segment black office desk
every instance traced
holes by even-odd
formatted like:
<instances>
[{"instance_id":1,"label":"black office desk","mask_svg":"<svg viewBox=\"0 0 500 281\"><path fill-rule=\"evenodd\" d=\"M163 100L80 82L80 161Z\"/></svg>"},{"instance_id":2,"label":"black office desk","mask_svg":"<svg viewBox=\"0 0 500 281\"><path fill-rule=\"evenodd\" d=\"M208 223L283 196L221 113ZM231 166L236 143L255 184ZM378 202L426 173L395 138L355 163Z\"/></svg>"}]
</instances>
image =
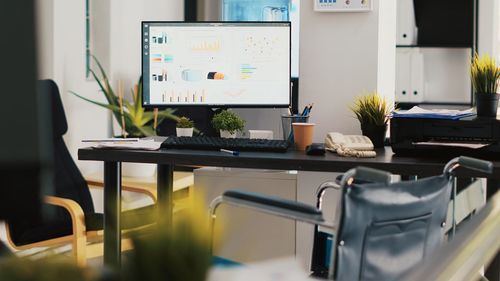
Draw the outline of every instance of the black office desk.
<instances>
[{"instance_id":1,"label":"black office desk","mask_svg":"<svg viewBox=\"0 0 500 281\"><path fill-rule=\"evenodd\" d=\"M308 156L302 152L290 151L286 153L273 153L243 152L238 156L216 151L182 150L139 151L125 150L104 150L87 148L78 150L79 160L93 160L104 161L104 217L105 221L104 238L104 261L106 265L120 265L120 248L121 234L118 228L120 220L121 162L158 163L157 177L158 183L157 190L160 213L170 220L172 215L173 166L208 166L265 169L335 172L342 172L357 166L365 166L384 170L395 174L424 176L437 175L442 173L444 165L449 159L426 159L410 157L395 157L390 147L377 150L377 158L344 158L328 152L325 156ZM461 177L489 177L495 179L500 179L500 162L496 161L494 165L494 172L492 176L468 170L457 170ZM492 185L497 183L491 180Z\"/></svg>"}]
</instances>

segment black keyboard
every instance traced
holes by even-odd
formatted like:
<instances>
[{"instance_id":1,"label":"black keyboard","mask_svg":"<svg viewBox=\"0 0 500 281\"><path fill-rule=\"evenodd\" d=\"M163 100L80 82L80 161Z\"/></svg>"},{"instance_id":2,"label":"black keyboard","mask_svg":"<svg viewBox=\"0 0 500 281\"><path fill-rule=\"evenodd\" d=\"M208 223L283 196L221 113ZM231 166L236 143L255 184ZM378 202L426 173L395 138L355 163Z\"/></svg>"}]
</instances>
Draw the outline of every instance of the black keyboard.
<instances>
[{"instance_id":1,"label":"black keyboard","mask_svg":"<svg viewBox=\"0 0 500 281\"><path fill-rule=\"evenodd\" d=\"M224 149L238 151L248 151L271 152L286 152L289 146L290 146L288 141L280 140L255 139L237 138L225 138L201 136L202 137L169 137L162 143L161 147L164 148L187 149L210 150L217 150Z\"/></svg>"}]
</instances>

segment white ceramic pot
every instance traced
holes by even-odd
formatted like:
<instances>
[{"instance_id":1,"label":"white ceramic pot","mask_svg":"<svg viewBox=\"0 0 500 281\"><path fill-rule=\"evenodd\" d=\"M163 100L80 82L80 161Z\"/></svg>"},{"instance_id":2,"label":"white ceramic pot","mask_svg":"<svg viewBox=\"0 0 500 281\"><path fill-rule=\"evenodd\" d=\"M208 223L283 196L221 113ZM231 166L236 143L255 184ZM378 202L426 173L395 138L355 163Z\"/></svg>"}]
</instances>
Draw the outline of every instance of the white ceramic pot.
<instances>
[{"instance_id":1,"label":"white ceramic pot","mask_svg":"<svg viewBox=\"0 0 500 281\"><path fill-rule=\"evenodd\" d=\"M193 128L176 128L176 133L178 137L184 136L182 137L192 137L193 135Z\"/></svg>"},{"instance_id":2,"label":"white ceramic pot","mask_svg":"<svg viewBox=\"0 0 500 281\"><path fill-rule=\"evenodd\" d=\"M122 175L126 177L135 177L142 178L151 177L155 176L156 172L156 168L157 166L156 164L134 163L123 162L122 165Z\"/></svg>"},{"instance_id":3,"label":"white ceramic pot","mask_svg":"<svg viewBox=\"0 0 500 281\"><path fill-rule=\"evenodd\" d=\"M232 133L232 134L228 131L220 130L220 134L221 138L236 138L236 132Z\"/></svg>"}]
</instances>

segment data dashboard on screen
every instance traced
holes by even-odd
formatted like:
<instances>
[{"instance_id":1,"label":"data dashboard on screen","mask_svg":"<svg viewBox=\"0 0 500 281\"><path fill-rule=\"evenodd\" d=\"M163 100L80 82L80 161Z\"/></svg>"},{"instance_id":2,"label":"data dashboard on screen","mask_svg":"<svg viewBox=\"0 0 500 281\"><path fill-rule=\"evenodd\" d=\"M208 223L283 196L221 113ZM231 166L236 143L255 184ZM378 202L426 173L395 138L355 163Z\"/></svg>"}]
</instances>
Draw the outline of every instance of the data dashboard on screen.
<instances>
[{"instance_id":1,"label":"data dashboard on screen","mask_svg":"<svg viewBox=\"0 0 500 281\"><path fill-rule=\"evenodd\" d=\"M143 86L143 105L147 107L189 106L258 107L288 107L290 103L291 39L290 22L142 22L142 64Z\"/></svg>"}]
</instances>

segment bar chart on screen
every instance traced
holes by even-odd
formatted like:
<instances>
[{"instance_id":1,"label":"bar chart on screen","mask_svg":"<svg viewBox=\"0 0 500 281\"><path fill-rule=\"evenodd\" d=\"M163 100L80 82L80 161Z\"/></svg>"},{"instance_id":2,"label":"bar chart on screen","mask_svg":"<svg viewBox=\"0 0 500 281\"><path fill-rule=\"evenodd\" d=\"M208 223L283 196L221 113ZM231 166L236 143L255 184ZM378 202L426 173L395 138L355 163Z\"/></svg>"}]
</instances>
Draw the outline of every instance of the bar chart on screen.
<instances>
[{"instance_id":1,"label":"bar chart on screen","mask_svg":"<svg viewBox=\"0 0 500 281\"><path fill-rule=\"evenodd\" d=\"M196 104L205 102L206 98L206 91L204 90L193 90L177 91L173 90L169 91L168 90L163 93L162 97L162 101L164 102L175 103L185 103L187 104L192 103Z\"/></svg>"},{"instance_id":2,"label":"bar chart on screen","mask_svg":"<svg viewBox=\"0 0 500 281\"><path fill-rule=\"evenodd\" d=\"M202 40L198 40L192 43L191 51L202 52L216 52L220 51L221 45L221 43L219 39L213 38L205 38Z\"/></svg>"}]
</instances>

